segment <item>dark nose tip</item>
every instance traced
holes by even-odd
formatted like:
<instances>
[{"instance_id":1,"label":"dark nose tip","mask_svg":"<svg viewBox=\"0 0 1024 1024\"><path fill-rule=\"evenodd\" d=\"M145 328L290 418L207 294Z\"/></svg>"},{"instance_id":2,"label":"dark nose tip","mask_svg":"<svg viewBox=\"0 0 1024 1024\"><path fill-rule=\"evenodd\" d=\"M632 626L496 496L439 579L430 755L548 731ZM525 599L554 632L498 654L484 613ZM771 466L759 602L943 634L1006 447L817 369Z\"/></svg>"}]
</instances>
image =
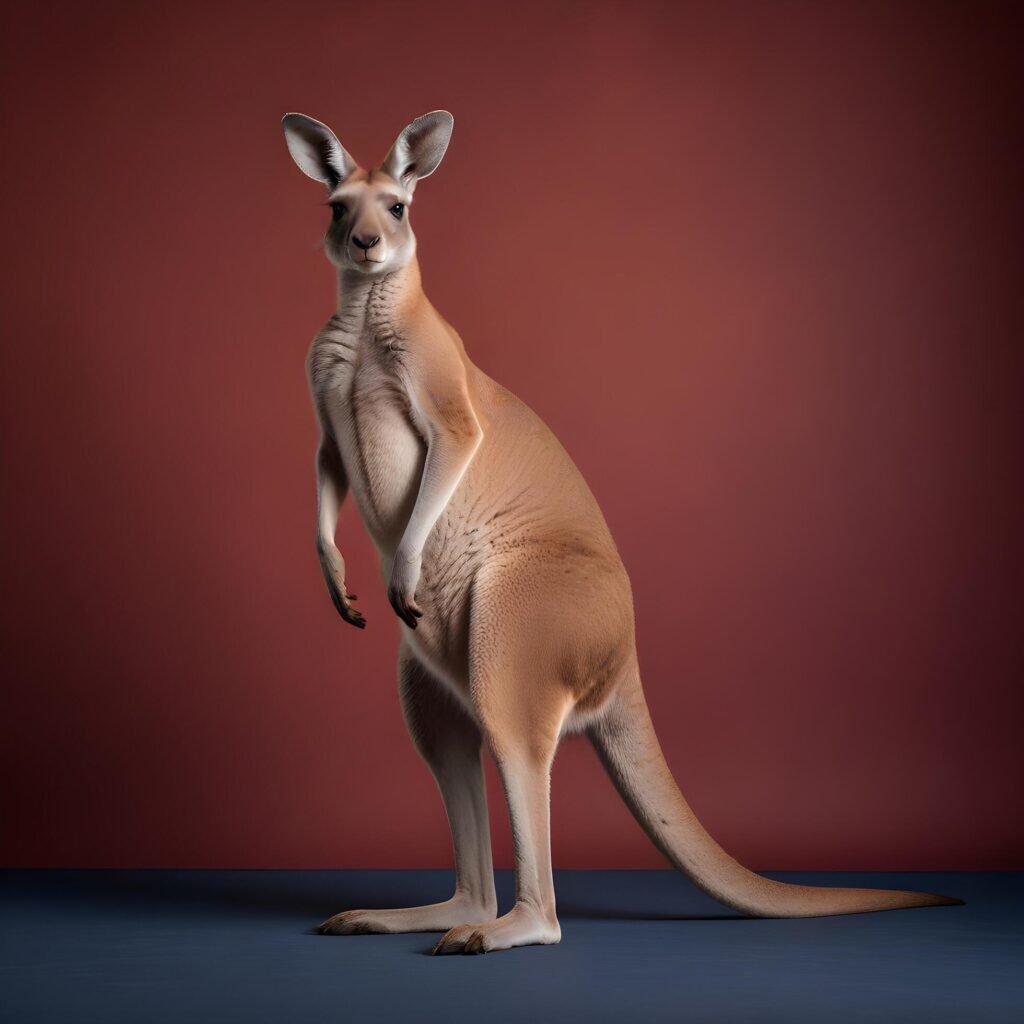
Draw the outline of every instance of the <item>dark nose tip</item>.
<instances>
[{"instance_id":1,"label":"dark nose tip","mask_svg":"<svg viewBox=\"0 0 1024 1024\"><path fill-rule=\"evenodd\" d=\"M353 235L352 238L353 243L360 249L364 250L368 250L374 247L380 240L379 236L364 238L357 235Z\"/></svg>"}]
</instances>

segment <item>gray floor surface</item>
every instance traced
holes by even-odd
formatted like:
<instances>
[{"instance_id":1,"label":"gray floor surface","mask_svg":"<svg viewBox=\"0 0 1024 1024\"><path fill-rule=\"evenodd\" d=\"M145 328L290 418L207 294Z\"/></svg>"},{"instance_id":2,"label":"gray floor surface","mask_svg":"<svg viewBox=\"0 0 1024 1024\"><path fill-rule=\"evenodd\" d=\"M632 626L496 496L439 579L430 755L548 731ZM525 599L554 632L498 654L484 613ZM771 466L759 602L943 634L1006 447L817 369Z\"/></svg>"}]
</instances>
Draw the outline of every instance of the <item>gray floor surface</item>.
<instances>
[{"instance_id":1,"label":"gray floor surface","mask_svg":"<svg viewBox=\"0 0 1024 1024\"><path fill-rule=\"evenodd\" d=\"M1024 1022L1024 874L774 873L773 877L816 884L918 888L962 897L967 905L810 920L752 920L734 916L670 871L558 872L556 882L564 938L559 946L526 948L474 957L430 957L433 935L323 937L310 931L320 920L344 908L407 905L448 898L451 873L436 871L8 871L0 873L0 1021L18 1024L209 1022L390 1021L645 1022L916 1022L970 1024ZM505 907L511 902L512 876L499 871L499 895Z\"/></svg>"}]
</instances>

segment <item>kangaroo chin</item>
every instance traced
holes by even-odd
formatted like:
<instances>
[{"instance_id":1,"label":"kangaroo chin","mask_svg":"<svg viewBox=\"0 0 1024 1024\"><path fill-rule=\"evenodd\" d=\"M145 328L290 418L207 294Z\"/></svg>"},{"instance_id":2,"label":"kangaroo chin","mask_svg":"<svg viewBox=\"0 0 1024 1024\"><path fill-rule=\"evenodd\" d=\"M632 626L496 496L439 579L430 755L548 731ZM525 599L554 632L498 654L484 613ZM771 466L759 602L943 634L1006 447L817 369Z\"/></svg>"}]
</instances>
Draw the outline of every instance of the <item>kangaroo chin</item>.
<instances>
[{"instance_id":1,"label":"kangaroo chin","mask_svg":"<svg viewBox=\"0 0 1024 1024\"><path fill-rule=\"evenodd\" d=\"M585 731L631 811L663 854L705 892L744 914L781 917L819 916L958 903L954 898L915 892L807 887L768 880L739 865L703 829L671 777L650 720L638 670L630 583L598 505L575 465L548 428L527 406L472 364L456 331L436 311L423 292L409 214L418 182L438 168L454 128L451 114L437 110L414 120L399 135L381 166L361 169L326 125L298 113L283 118L287 146L301 170L327 187L331 216L324 247L338 274L338 306L311 345L306 368L321 435L316 461L318 488L317 550L331 599L343 620L361 629L367 624L346 585L345 562L335 540L339 509L350 490L379 553L390 602L401 623L398 669L401 704L412 740L435 776L451 826L456 870L455 894L447 901L422 908L343 911L320 926L324 933L444 931L435 953L472 953L559 941L549 842L550 769L560 737L567 731ZM510 811L516 863L516 903L498 918L480 749L485 742L497 765Z\"/></svg>"}]
</instances>

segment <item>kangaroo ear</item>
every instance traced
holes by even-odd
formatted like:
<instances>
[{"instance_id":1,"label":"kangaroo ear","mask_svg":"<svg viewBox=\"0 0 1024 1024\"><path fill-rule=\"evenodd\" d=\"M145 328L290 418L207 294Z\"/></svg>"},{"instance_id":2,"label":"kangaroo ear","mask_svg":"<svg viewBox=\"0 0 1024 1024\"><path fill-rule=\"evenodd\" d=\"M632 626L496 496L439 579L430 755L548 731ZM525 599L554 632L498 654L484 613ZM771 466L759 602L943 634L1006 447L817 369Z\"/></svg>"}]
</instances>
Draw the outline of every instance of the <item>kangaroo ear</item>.
<instances>
[{"instance_id":1,"label":"kangaroo ear","mask_svg":"<svg viewBox=\"0 0 1024 1024\"><path fill-rule=\"evenodd\" d=\"M303 114L289 113L283 117L282 122L288 148L294 161L305 174L324 183L331 191L358 166L327 126Z\"/></svg>"},{"instance_id":2,"label":"kangaroo ear","mask_svg":"<svg viewBox=\"0 0 1024 1024\"><path fill-rule=\"evenodd\" d=\"M400 133L381 167L392 177L411 191L418 180L429 176L439 165L446 151L454 126L453 116L448 111L438 110L419 116Z\"/></svg>"}]
</instances>

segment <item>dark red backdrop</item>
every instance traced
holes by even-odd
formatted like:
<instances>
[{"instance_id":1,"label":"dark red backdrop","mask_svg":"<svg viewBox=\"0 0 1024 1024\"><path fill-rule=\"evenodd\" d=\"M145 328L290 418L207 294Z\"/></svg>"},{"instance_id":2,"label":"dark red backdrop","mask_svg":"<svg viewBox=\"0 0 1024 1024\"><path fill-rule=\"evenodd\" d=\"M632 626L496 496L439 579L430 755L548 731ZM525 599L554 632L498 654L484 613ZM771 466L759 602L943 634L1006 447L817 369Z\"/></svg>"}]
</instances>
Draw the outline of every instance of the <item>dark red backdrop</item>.
<instances>
[{"instance_id":1,"label":"dark red backdrop","mask_svg":"<svg viewBox=\"0 0 1024 1024\"><path fill-rule=\"evenodd\" d=\"M1021 263L1019 17L1010 10L975 4L176 4L7 4L4 35L4 544L3 861L18 866L435 866L449 863L448 835L433 784L405 737L393 684L396 631L369 544L351 509L342 520L351 581L370 620L365 634L341 625L328 602L314 555L313 424L302 368L308 340L332 309L332 276L317 245L325 219L320 190L291 164L277 123L295 109L328 121L359 159L378 159L408 119L439 106L455 112L456 132L444 167L420 189L414 217L428 294L462 333L474 359L543 414L578 461L603 505L634 582L645 685L673 769L707 824L732 852L759 868L994 868L1020 865L1021 579ZM581 741L566 744L555 771L554 846L562 867L660 865ZM505 810L492 791L498 862L510 860Z\"/></svg>"}]
</instances>

